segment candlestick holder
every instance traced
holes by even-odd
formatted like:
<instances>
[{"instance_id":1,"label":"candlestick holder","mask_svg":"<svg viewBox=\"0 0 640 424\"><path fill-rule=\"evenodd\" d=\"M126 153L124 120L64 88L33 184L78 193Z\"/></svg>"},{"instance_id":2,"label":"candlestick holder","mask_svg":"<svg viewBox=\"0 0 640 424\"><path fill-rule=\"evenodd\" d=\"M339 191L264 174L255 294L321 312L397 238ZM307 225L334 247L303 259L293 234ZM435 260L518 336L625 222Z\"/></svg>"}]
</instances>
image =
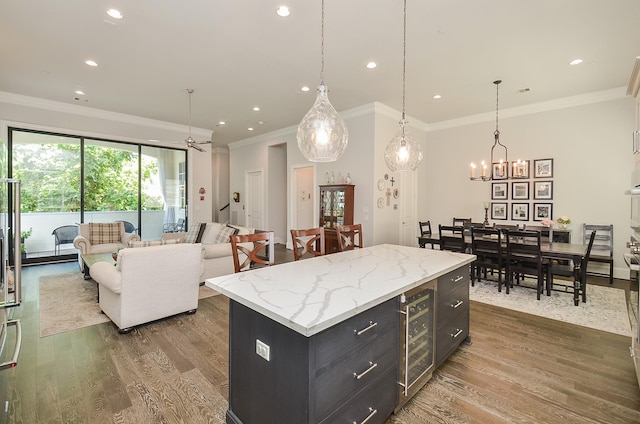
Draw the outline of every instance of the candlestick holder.
<instances>
[{"instance_id":1,"label":"candlestick holder","mask_svg":"<svg viewBox=\"0 0 640 424\"><path fill-rule=\"evenodd\" d=\"M485 215L483 225L485 227L489 227L488 214L488 207L484 207L485 213Z\"/></svg>"}]
</instances>

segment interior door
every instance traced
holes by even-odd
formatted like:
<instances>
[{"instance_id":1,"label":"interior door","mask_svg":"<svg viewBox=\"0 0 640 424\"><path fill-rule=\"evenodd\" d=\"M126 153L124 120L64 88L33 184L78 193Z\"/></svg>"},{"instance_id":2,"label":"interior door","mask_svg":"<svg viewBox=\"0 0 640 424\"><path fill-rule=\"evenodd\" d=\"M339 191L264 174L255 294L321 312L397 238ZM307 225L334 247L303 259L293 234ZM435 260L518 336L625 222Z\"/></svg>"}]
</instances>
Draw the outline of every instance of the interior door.
<instances>
[{"instance_id":1,"label":"interior door","mask_svg":"<svg viewBox=\"0 0 640 424\"><path fill-rule=\"evenodd\" d=\"M399 202L401 219L400 238L400 244L406 246L417 246L417 241L416 237L417 233L417 221L416 217L417 211L417 205L416 201L417 197L416 188L417 172L405 172L400 174L399 181L399 186L397 194ZM396 193L393 194L395 198Z\"/></svg>"},{"instance_id":2,"label":"interior door","mask_svg":"<svg viewBox=\"0 0 640 424\"><path fill-rule=\"evenodd\" d=\"M246 177L247 194L246 211L246 226L257 229L264 229L264 197L263 174L261 170L259 171L255 171L247 172Z\"/></svg>"}]
</instances>

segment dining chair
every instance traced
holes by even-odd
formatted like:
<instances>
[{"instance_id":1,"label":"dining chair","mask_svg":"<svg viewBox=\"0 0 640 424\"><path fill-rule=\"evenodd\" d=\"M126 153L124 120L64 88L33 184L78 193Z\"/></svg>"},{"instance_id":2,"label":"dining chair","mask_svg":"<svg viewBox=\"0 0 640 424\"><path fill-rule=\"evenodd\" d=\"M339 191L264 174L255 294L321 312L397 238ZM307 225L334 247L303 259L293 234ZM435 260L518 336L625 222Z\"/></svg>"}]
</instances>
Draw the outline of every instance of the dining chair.
<instances>
[{"instance_id":1,"label":"dining chair","mask_svg":"<svg viewBox=\"0 0 640 424\"><path fill-rule=\"evenodd\" d=\"M505 269L504 253L502 243L502 233L499 229L483 228L471 228L472 254L476 255L476 260L472 263L471 270L471 285L474 286L475 280L480 281L482 273L487 280L487 270L497 271L498 275L498 291L501 292L503 281L503 273ZM506 285L507 293L509 293L509 286Z\"/></svg>"},{"instance_id":2,"label":"dining chair","mask_svg":"<svg viewBox=\"0 0 640 424\"><path fill-rule=\"evenodd\" d=\"M303 258L304 256L308 254L312 256L320 256L325 255L325 234L324 227L299 230L290 229L293 245L294 260L296 261Z\"/></svg>"},{"instance_id":3,"label":"dining chair","mask_svg":"<svg viewBox=\"0 0 640 424\"><path fill-rule=\"evenodd\" d=\"M352 225L340 225L336 226L336 235L337 233L339 251L343 251L352 250L357 247L358 248L363 248L362 237L362 229L361 224L354 224Z\"/></svg>"},{"instance_id":4,"label":"dining chair","mask_svg":"<svg viewBox=\"0 0 640 424\"><path fill-rule=\"evenodd\" d=\"M428 220L429 221L418 222L420 233L420 237L431 237L432 235L432 231L430 221ZM429 242L431 245L432 250L434 248L434 244L433 242ZM425 244L420 247L424 247L427 243L423 243Z\"/></svg>"},{"instance_id":5,"label":"dining chair","mask_svg":"<svg viewBox=\"0 0 640 424\"><path fill-rule=\"evenodd\" d=\"M471 218L456 218L454 217L452 221L453 221L452 224L454 226L464 226L465 223L471 223Z\"/></svg>"},{"instance_id":6,"label":"dining chair","mask_svg":"<svg viewBox=\"0 0 640 424\"><path fill-rule=\"evenodd\" d=\"M608 277L610 284L613 284L613 225L600 225L586 224L583 224L583 244L587 244L590 236L591 232L596 231L595 240L593 244L593 253L590 260L592 262L609 264L609 272L589 272L590 275Z\"/></svg>"},{"instance_id":7,"label":"dining chair","mask_svg":"<svg viewBox=\"0 0 640 424\"><path fill-rule=\"evenodd\" d=\"M588 236L587 249L581 261L577 279L580 283L582 290L584 290L586 286L587 273L587 266L590 259L592 250L596 245L594 242L597 237L597 231L593 230ZM557 275L566 277L575 278L574 267L572 264L567 264L559 263L556 261L551 262L551 288L553 288L553 276Z\"/></svg>"},{"instance_id":8,"label":"dining chair","mask_svg":"<svg viewBox=\"0 0 640 424\"><path fill-rule=\"evenodd\" d=\"M439 225L439 230L440 250L445 250L464 253L466 250L466 246L463 231L463 227L459 226L447 226Z\"/></svg>"},{"instance_id":9,"label":"dining chair","mask_svg":"<svg viewBox=\"0 0 640 424\"><path fill-rule=\"evenodd\" d=\"M530 225L524 224L524 230L529 231L536 231L540 232L541 236L541 242L546 243L553 242L553 229L554 228L540 225Z\"/></svg>"},{"instance_id":10,"label":"dining chair","mask_svg":"<svg viewBox=\"0 0 640 424\"><path fill-rule=\"evenodd\" d=\"M234 264L234 270L236 273L259 267L274 265L274 235L273 231L266 231L253 234L239 235L231 235L230 238L232 248L232 252ZM247 244L252 244L251 249Z\"/></svg>"},{"instance_id":11,"label":"dining chair","mask_svg":"<svg viewBox=\"0 0 640 424\"><path fill-rule=\"evenodd\" d=\"M509 289L513 287L514 278L519 285L521 277L531 276L537 279L536 289L538 301L546 287L547 295L550 295L551 285L551 278L550 265L548 260L542 257L541 246L541 233L538 231L505 230L506 243L507 249L507 261L506 265L507 271L507 294Z\"/></svg>"}]
</instances>

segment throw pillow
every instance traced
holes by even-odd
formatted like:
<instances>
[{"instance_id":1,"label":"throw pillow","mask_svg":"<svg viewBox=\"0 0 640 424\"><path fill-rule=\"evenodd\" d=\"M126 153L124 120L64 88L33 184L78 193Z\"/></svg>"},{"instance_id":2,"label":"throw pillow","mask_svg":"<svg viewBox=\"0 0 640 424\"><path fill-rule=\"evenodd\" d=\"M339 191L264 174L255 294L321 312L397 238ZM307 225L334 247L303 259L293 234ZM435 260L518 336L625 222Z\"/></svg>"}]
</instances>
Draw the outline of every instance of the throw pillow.
<instances>
[{"instance_id":1,"label":"throw pillow","mask_svg":"<svg viewBox=\"0 0 640 424\"><path fill-rule=\"evenodd\" d=\"M236 229L226 226L222 226L218 232L214 240L214 244L225 243L229 243L230 241L230 236L235 234L236 233Z\"/></svg>"},{"instance_id":2,"label":"throw pillow","mask_svg":"<svg viewBox=\"0 0 640 424\"><path fill-rule=\"evenodd\" d=\"M159 239L157 240L147 240L143 241L137 240L133 240L129 241L128 246L130 248L135 248L153 246L165 245L172 244L176 244L181 241L178 239L173 239L163 240Z\"/></svg>"},{"instance_id":3,"label":"throw pillow","mask_svg":"<svg viewBox=\"0 0 640 424\"><path fill-rule=\"evenodd\" d=\"M206 223L202 223L200 226L198 233L195 240L195 243L201 243L203 235L206 229L207 225Z\"/></svg>"},{"instance_id":4,"label":"throw pillow","mask_svg":"<svg viewBox=\"0 0 640 424\"><path fill-rule=\"evenodd\" d=\"M195 243L198 236L200 232L201 223L197 223L191 225L185 237L185 243Z\"/></svg>"},{"instance_id":5,"label":"throw pillow","mask_svg":"<svg viewBox=\"0 0 640 424\"><path fill-rule=\"evenodd\" d=\"M92 245L97 244L116 243L120 241L121 235L120 233L122 224L118 222L119 223L89 223L89 240Z\"/></svg>"}]
</instances>

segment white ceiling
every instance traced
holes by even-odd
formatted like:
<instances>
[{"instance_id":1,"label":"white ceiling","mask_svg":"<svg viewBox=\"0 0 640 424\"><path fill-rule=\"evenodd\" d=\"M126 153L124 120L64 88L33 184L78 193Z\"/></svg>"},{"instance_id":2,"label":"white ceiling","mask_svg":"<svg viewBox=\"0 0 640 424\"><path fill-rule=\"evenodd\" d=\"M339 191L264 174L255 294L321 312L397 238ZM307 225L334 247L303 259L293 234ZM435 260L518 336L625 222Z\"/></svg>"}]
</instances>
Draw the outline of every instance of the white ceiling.
<instances>
[{"instance_id":1,"label":"white ceiling","mask_svg":"<svg viewBox=\"0 0 640 424\"><path fill-rule=\"evenodd\" d=\"M3 0L0 6L0 91L8 92L187 125L187 88L193 88L193 126L214 130L214 141L224 144L297 124L312 105L320 78L320 0L63 0ZM495 80L500 78L500 109L626 86L636 57L640 55L640 0L408 0L406 114L425 123L434 123L495 110ZM402 110L402 0L325 0L325 82L329 89L331 102L338 111L377 101ZM118 8L125 17L119 22L105 15L108 8ZM279 18L275 12L282 3L291 7L291 17ZM100 64L96 69L83 64L89 58ZM568 66L569 60L583 58L582 65ZM364 66L371 60L379 64L373 71ZM304 94L299 89L308 84L313 90ZM77 88L87 93L75 101ZM443 99L433 100L433 94L441 94ZM216 126L221 119L228 125Z\"/></svg>"}]
</instances>

